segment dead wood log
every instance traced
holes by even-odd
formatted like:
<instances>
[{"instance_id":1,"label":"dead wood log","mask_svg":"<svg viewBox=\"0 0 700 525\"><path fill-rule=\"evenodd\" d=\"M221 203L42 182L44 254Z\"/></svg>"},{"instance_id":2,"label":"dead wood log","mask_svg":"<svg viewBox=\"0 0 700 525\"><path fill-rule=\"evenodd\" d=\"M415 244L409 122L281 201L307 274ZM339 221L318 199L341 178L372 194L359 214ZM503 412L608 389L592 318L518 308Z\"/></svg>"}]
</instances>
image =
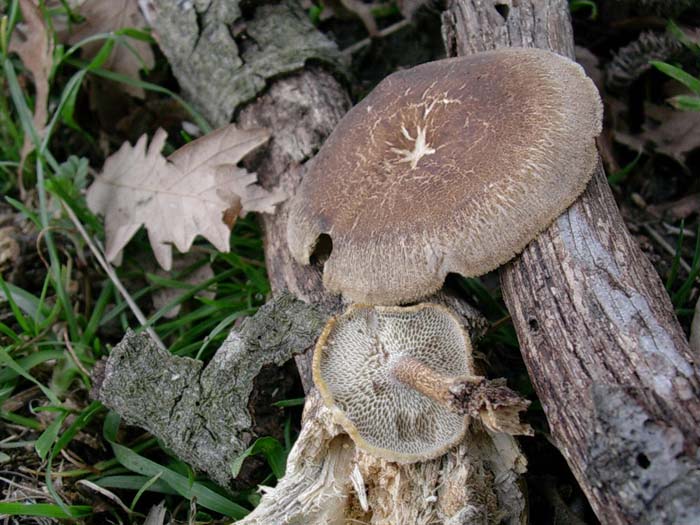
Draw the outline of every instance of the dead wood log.
<instances>
[{"instance_id":1,"label":"dead wood log","mask_svg":"<svg viewBox=\"0 0 700 525\"><path fill-rule=\"evenodd\" d=\"M698 448L700 444L700 385L696 360L675 317L672 306L657 273L626 230L606 180L604 170L599 166L585 194L500 274L504 296L516 328L525 362L549 421L552 433L602 523L700 523L700 467ZM573 58L573 38L566 0L451 0L443 18L443 33L449 55L463 55L505 46L536 47L549 49Z\"/></svg>"},{"instance_id":2,"label":"dead wood log","mask_svg":"<svg viewBox=\"0 0 700 525\"><path fill-rule=\"evenodd\" d=\"M278 523L344 523L350 518L378 524L417 523L502 523L518 524L526 522L525 499L519 478L525 469L525 459L511 436L486 433L477 422L463 443L441 458L429 462L401 466L362 454L330 420L328 410L320 404L309 379L308 354L297 361L308 395L302 432L290 456L288 474L243 523L272 525ZM236 122L243 127L268 127L274 135L267 147L257 158L248 160L264 186L281 186L291 194L299 183L309 161L350 105L344 88L330 71L319 64L308 66L303 70L270 80L256 100L238 111ZM232 99L219 93L236 88L226 80L231 76L217 72L223 63L241 67L238 60L226 55L238 51L227 39L243 40L247 27L256 27L257 21L275 15L278 23L265 26L273 33L277 27L286 27L283 16L293 17L293 26L306 30L304 13L290 0L275 4L246 3L248 11L244 20L236 20L237 1L214 0L192 3L158 0L159 17L154 20L158 39L178 78L186 77L189 86L205 85L217 97L194 97L197 107L216 121L231 114L228 108L219 108L216 101ZM263 217L266 262L273 290L277 293L287 289L299 297L328 311L339 312L342 306L340 298L326 293L321 284L321 266L301 267L293 261L286 245L287 208L283 205L275 215ZM475 313L464 302L441 295L434 301L449 302L469 325ZM217 29L213 34L224 41L214 47L202 39L211 25ZM192 49L205 45L208 55L205 60L191 60ZM178 11L195 9L200 16L177 17ZM284 35L268 34L266 42L284 42ZM272 55L263 52L248 56L250 60L263 56L272 60ZM215 15L219 11L228 17L223 25ZM192 22L200 19L206 24L202 29ZM173 32L178 38L166 37L165 32ZM235 29L227 34L221 26ZM178 46L181 40L192 45Z\"/></svg>"},{"instance_id":3,"label":"dead wood log","mask_svg":"<svg viewBox=\"0 0 700 525\"><path fill-rule=\"evenodd\" d=\"M399 465L374 458L356 449L339 428L331 424L329 412L318 400L310 379L309 354L296 359L308 393L303 428L288 462L289 472L274 491L266 494L258 508L241 523L250 524L303 523L323 524L348 523L350 519L372 524L436 523L475 524L499 522L517 524L526 522L525 499L519 479L525 468L525 460L511 436L487 433L477 425L460 446L436 460L410 465ZM243 127L262 126L275 130L273 141L267 153L255 166L263 185L280 186L291 194L299 183L309 161L347 108L347 97L334 79L323 70L308 70L302 73L274 83L264 95L241 111L238 120ZM286 244L287 207L283 204L274 216L263 216L266 263L273 290L289 289L302 299L338 312L341 306L341 299L326 293L321 282L322 266L302 267L293 260ZM469 309L462 301L435 298L458 304L463 311Z\"/></svg>"}]
</instances>

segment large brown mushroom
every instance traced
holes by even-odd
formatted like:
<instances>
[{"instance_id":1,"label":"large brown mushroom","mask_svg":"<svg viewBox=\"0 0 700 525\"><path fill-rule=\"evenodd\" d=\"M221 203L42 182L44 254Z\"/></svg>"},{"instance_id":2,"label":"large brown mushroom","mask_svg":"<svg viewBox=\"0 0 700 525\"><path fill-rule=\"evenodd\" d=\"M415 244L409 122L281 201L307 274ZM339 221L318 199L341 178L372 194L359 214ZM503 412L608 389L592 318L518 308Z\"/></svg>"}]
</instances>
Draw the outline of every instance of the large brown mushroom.
<instances>
[{"instance_id":1,"label":"large brown mushroom","mask_svg":"<svg viewBox=\"0 0 700 525\"><path fill-rule=\"evenodd\" d=\"M543 50L511 48L428 63L390 75L344 117L321 149L293 200L288 227L288 244L295 259L308 264L321 236L328 235L333 249L324 267L325 286L353 301L380 304L396 304L414 301L439 289L450 271L465 276L481 275L507 262L564 211L586 187L597 161L594 139L601 130L602 107L598 92L581 67L567 58Z\"/></svg>"}]
</instances>

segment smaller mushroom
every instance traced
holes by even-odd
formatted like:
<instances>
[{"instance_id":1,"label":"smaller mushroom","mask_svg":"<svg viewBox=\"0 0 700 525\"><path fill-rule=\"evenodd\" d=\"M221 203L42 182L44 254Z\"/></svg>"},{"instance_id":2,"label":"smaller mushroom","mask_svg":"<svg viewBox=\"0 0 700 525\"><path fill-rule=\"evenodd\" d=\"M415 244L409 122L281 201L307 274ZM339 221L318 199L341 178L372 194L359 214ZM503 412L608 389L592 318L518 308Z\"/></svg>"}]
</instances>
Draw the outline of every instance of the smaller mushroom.
<instances>
[{"instance_id":1,"label":"smaller mushroom","mask_svg":"<svg viewBox=\"0 0 700 525\"><path fill-rule=\"evenodd\" d=\"M439 456L463 439L471 418L476 418L493 431L515 434L531 434L530 427L519 422L519 414L529 403L505 386L501 380L492 381L475 375L470 342L458 319L446 308L432 303L424 303L409 307L390 307L353 305L343 315L330 320L316 346L313 365L314 380L325 402L333 411L336 419L359 447L376 456L403 463L425 460Z\"/></svg>"}]
</instances>

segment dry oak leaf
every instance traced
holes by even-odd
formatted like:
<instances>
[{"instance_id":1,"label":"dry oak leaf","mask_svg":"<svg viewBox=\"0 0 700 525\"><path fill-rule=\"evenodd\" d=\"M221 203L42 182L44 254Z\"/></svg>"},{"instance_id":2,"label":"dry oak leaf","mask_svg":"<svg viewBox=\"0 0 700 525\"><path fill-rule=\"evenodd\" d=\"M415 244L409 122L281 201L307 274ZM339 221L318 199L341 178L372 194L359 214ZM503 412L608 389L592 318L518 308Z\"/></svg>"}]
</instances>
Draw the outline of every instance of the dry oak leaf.
<instances>
[{"instance_id":1,"label":"dry oak leaf","mask_svg":"<svg viewBox=\"0 0 700 525\"><path fill-rule=\"evenodd\" d=\"M81 3L74 1L75 9L86 20L80 24L72 26L67 41L71 44L75 44L84 39L99 33L110 32L126 28L144 29L148 25L138 6L138 0L86 0ZM135 79L140 80L139 72L142 68L151 69L155 63L154 55L149 43L134 39L129 39L129 45L138 56L124 44L115 46L109 59L102 67ZM83 58L91 59L98 53L104 42L100 40L86 44L83 48ZM143 98L145 94L142 88L125 84L120 84L123 89L134 97Z\"/></svg>"},{"instance_id":2,"label":"dry oak leaf","mask_svg":"<svg viewBox=\"0 0 700 525\"><path fill-rule=\"evenodd\" d=\"M53 52L54 46L52 36L48 30L40 8L31 0L20 0L19 4L24 22L16 27L9 44L9 50L18 54L25 67L32 74L35 90L33 124L40 137L45 127L48 115L47 108L49 89L49 78L53 61ZM26 133L21 153L21 167L32 148L32 138ZM22 181L20 176L20 187L23 191ZM20 166L20 175L23 170Z\"/></svg>"},{"instance_id":3,"label":"dry oak leaf","mask_svg":"<svg viewBox=\"0 0 700 525\"><path fill-rule=\"evenodd\" d=\"M195 237L201 235L211 242L219 251L229 252L230 226L223 221L224 215L234 209L240 217L250 211L272 213L276 205L286 198L281 191L268 191L256 184L257 176L235 166L244 156L268 140L270 134L265 130L240 130L230 124L192 142L179 149L166 159L161 153L167 134L160 128L146 149L147 136L143 135L133 148L128 142L107 159L101 173L87 191L87 203L92 212L105 215L106 256L109 261L118 260L121 251L141 226L145 225L156 259L162 268L169 271L172 266L172 244L183 254L189 250Z\"/></svg>"}]
</instances>

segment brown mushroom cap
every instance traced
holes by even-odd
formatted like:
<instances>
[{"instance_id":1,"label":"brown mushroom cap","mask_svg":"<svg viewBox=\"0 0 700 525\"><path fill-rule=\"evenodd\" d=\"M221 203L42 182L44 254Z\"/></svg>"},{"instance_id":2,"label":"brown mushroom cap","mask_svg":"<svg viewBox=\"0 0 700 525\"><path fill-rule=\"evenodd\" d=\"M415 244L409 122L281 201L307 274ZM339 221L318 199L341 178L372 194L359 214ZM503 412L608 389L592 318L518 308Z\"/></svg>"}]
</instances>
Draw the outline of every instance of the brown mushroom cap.
<instances>
[{"instance_id":1,"label":"brown mushroom cap","mask_svg":"<svg viewBox=\"0 0 700 525\"><path fill-rule=\"evenodd\" d=\"M520 252L582 193L598 162L594 139L601 131L602 105L594 84L579 65L562 56L538 49L510 48L428 63L390 75L342 119L315 159L292 204L288 229L288 242L294 258L307 265L321 234L329 234L334 248L324 267L325 287L356 302L395 304L416 300L439 289L449 271L472 277L495 269Z\"/></svg>"},{"instance_id":2,"label":"brown mushroom cap","mask_svg":"<svg viewBox=\"0 0 700 525\"><path fill-rule=\"evenodd\" d=\"M330 320L316 346L313 362L314 381L326 404L333 409L335 417L359 447L376 456L399 462L418 461L440 456L464 437L468 423L468 417L454 413L445 406L422 394L398 379L395 370L399 360L404 359L420 363L445 376L461 376L473 374L470 342L459 322L446 308L433 304L424 303L410 307L375 307L364 305L352 305L345 314Z\"/></svg>"}]
</instances>

